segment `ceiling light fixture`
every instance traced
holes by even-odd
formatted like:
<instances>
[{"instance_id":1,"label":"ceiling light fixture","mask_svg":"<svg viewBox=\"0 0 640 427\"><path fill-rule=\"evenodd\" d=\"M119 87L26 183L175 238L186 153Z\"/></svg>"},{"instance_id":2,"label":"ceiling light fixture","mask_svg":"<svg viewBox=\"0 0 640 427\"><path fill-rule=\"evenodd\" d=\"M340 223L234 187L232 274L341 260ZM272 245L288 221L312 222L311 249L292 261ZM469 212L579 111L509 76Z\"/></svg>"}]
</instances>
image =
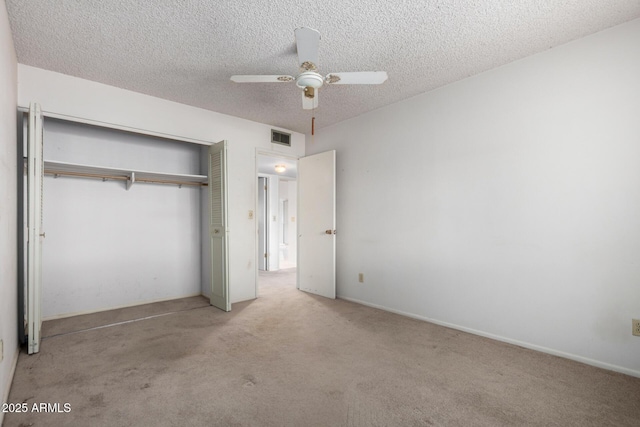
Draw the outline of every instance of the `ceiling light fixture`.
<instances>
[{"instance_id":1,"label":"ceiling light fixture","mask_svg":"<svg viewBox=\"0 0 640 427\"><path fill-rule=\"evenodd\" d=\"M281 164L277 164L276 166L275 164L275 171L278 173L283 173L287 170L286 169L285 165Z\"/></svg>"}]
</instances>

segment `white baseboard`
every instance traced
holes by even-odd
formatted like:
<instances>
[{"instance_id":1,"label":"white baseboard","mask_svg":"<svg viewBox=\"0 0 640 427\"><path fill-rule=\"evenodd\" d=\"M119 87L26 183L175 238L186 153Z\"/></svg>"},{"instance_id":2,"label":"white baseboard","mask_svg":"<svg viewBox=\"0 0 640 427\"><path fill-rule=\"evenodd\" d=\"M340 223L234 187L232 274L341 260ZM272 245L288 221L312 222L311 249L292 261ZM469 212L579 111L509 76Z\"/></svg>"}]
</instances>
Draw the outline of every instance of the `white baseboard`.
<instances>
[{"instance_id":1,"label":"white baseboard","mask_svg":"<svg viewBox=\"0 0 640 427\"><path fill-rule=\"evenodd\" d=\"M394 309L348 297L337 295L338 298L370 307L397 314L423 321L458 330L480 336L511 344L552 355L572 360L600 368L613 371L640 378L640 371L635 370L569 353L552 349L534 344L513 339L489 333L426 317Z\"/></svg>"},{"instance_id":2,"label":"white baseboard","mask_svg":"<svg viewBox=\"0 0 640 427\"><path fill-rule=\"evenodd\" d=\"M112 307L93 310L89 310L77 312L67 313L60 314L46 317L41 320L43 321L54 320L82 315L91 314L124 308L132 307L149 304L173 300L193 297L196 296L202 296L202 293L196 293L183 296L177 296L158 299L138 302Z\"/></svg>"},{"instance_id":3,"label":"white baseboard","mask_svg":"<svg viewBox=\"0 0 640 427\"><path fill-rule=\"evenodd\" d=\"M9 395L16 369L19 355L20 351L18 347L14 349L14 354L12 363L11 368L9 372L8 379L5 389L3 391L1 403L8 403L8 399ZM4 412L0 411L0 426L2 426L4 417Z\"/></svg>"}]
</instances>

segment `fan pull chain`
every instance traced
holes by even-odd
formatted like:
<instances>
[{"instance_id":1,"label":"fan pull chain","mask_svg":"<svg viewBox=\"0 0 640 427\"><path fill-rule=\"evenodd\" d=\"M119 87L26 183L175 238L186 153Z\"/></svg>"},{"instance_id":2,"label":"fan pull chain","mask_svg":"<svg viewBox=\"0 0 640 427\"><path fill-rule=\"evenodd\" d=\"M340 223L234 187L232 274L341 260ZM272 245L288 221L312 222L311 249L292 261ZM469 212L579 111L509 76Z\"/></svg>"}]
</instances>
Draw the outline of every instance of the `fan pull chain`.
<instances>
[{"instance_id":1,"label":"fan pull chain","mask_svg":"<svg viewBox=\"0 0 640 427\"><path fill-rule=\"evenodd\" d=\"M310 110L311 118L311 141L312 145L314 143L315 127L315 108L313 108Z\"/></svg>"}]
</instances>

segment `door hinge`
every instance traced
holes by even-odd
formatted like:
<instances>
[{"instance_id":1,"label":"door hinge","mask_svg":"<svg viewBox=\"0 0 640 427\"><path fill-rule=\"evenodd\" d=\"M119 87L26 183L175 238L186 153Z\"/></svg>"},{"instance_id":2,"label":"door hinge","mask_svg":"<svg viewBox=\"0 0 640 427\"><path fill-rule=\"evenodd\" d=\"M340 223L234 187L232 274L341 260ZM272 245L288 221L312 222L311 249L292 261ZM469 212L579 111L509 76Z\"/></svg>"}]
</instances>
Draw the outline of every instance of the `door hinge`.
<instances>
[{"instance_id":1,"label":"door hinge","mask_svg":"<svg viewBox=\"0 0 640 427\"><path fill-rule=\"evenodd\" d=\"M264 256L264 258L267 258L267 253L265 253Z\"/></svg>"}]
</instances>

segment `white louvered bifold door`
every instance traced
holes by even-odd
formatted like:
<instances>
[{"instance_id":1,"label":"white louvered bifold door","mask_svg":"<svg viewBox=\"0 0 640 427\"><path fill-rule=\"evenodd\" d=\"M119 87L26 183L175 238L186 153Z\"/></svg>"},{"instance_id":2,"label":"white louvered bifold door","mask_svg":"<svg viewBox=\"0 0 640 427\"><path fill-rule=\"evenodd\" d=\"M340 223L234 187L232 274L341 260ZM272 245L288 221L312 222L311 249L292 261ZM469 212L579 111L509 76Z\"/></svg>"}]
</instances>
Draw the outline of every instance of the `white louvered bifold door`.
<instances>
[{"instance_id":1,"label":"white louvered bifold door","mask_svg":"<svg viewBox=\"0 0 640 427\"><path fill-rule=\"evenodd\" d=\"M228 261L228 228L227 223L228 219L227 180L227 166L226 162L227 140L211 145L209 152L209 183L210 223L209 223L212 264L210 304L225 311L230 311L231 307L229 294Z\"/></svg>"},{"instance_id":2,"label":"white louvered bifold door","mask_svg":"<svg viewBox=\"0 0 640 427\"><path fill-rule=\"evenodd\" d=\"M42 229L43 189L43 118L39 104L31 103L29 111L27 159L27 238L27 332L28 354L38 353L41 337L41 247L44 234Z\"/></svg>"}]
</instances>

